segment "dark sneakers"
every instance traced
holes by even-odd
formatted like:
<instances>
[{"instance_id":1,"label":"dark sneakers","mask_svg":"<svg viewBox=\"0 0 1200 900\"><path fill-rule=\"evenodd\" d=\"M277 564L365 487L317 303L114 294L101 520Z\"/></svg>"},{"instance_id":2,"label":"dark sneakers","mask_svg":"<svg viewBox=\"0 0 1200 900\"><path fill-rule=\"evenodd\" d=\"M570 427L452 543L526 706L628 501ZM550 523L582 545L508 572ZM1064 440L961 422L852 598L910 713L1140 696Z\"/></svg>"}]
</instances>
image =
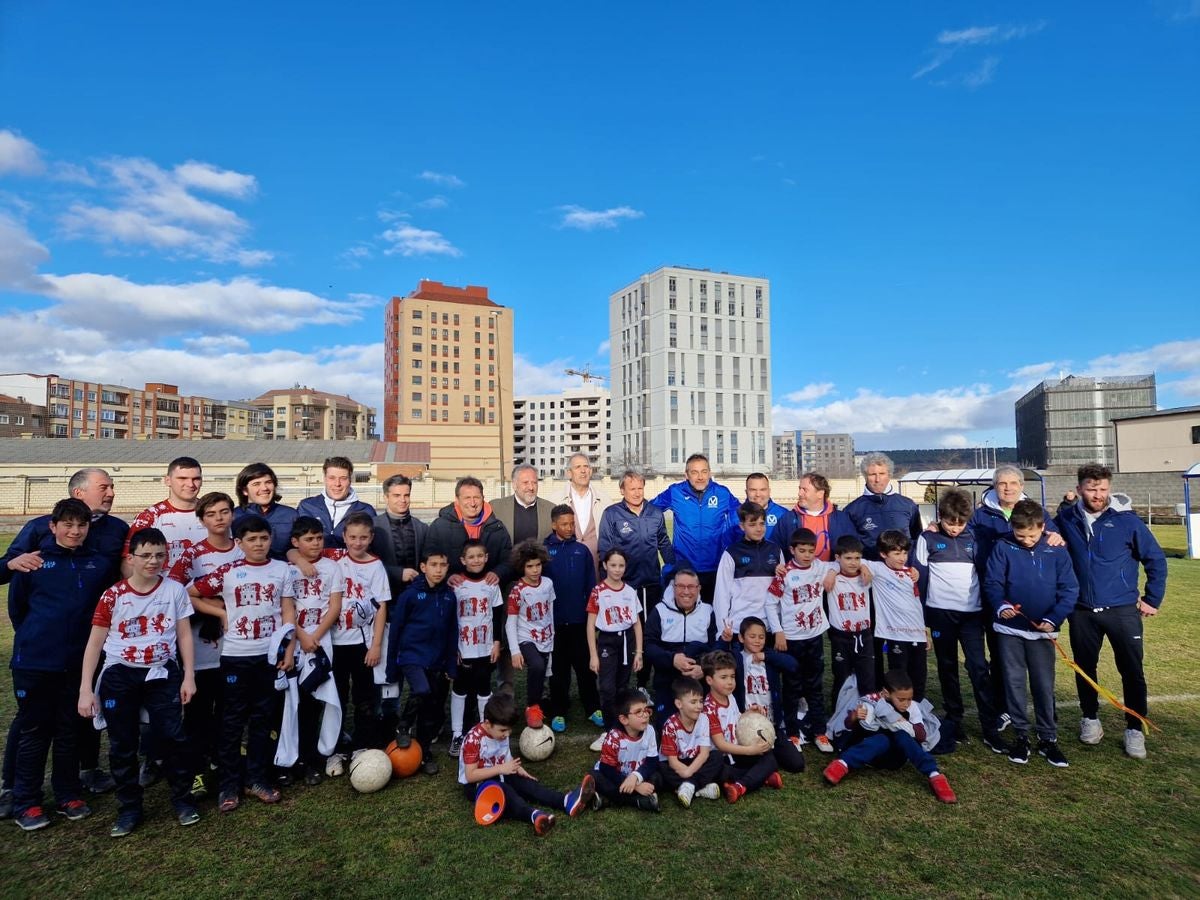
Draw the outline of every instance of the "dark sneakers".
<instances>
[{"instance_id":1,"label":"dark sneakers","mask_svg":"<svg viewBox=\"0 0 1200 900\"><path fill-rule=\"evenodd\" d=\"M1063 768L1069 767L1069 763L1059 748L1056 741L1051 741L1043 740L1039 742L1037 750L1038 754L1045 758L1050 764L1056 767Z\"/></svg>"},{"instance_id":2,"label":"dark sneakers","mask_svg":"<svg viewBox=\"0 0 1200 900\"><path fill-rule=\"evenodd\" d=\"M1022 735L1017 737L1012 745L1008 748L1008 758L1010 762L1023 765L1028 763L1030 756L1030 746L1026 737Z\"/></svg>"},{"instance_id":3,"label":"dark sneakers","mask_svg":"<svg viewBox=\"0 0 1200 900\"><path fill-rule=\"evenodd\" d=\"M109 833L111 838L119 838L127 836L133 832L141 823L141 818L133 814L124 814L119 816L116 822L111 828Z\"/></svg>"},{"instance_id":4,"label":"dark sneakers","mask_svg":"<svg viewBox=\"0 0 1200 900\"><path fill-rule=\"evenodd\" d=\"M982 743L992 752L996 754L1006 754L1009 748L998 732L990 734L984 734L982 738Z\"/></svg>"},{"instance_id":5,"label":"dark sneakers","mask_svg":"<svg viewBox=\"0 0 1200 900\"><path fill-rule=\"evenodd\" d=\"M72 821L76 821L86 818L92 814L91 808L82 800L77 799L64 802L57 805L56 812L61 815Z\"/></svg>"},{"instance_id":6,"label":"dark sneakers","mask_svg":"<svg viewBox=\"0 0 1200 900\"><path fill-rule=\"evenodd\" d=\"M15 821L20 828L25 831L32 831L41 829L47 827L50 823L50 819L46 816L42 807L38 806L28 808L25 812L15 816Z\"/></svg>"}]
</instances>

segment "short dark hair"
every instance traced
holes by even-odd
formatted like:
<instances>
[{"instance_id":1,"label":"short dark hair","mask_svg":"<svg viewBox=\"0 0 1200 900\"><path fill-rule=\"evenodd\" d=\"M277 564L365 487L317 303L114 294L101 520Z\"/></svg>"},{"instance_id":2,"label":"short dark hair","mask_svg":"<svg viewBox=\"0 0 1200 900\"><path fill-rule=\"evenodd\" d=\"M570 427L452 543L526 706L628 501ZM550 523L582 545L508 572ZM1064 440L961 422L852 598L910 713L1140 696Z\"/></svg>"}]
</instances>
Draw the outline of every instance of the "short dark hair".
<instances>
[{"instance_id":1,"label":"short dark hair","mask_svg":"<svg viewBox=\"0 0 1200 900\"><path fill-rule=\"evenodd\" d=\"M1037 526L1044 526L1045 518L1044 510L1039 503L1031 499L1019 500L1014 506L1010 518L1011 527L1015 530L1031 528Z\"/></svg>"},{"instance_id":2,"label":"short dark hair","mask_svg":"<svg viewBox=\"0 0 1200 900\"><path fill-rule=\"evenodd\" d=\"M544 546L533 538L522 542L514 548L512 558L512 565L517 578L523 576L526 564L531 561L536 560L540 561L544 567L549 561L549 556Z\"/></svg>"},{"instance_id":3,"label":"short dark hair","mask_svg":"<svg viewBox=\"0 0 1200 900\"><path fill-rule=\"evenodd\" d=\"M551 512L551 522L555 521L564 516L569 515L574 516L574 510L569 504L561 504L554 506Z\"/></svg>"},{"instance_id":4,"label":"short dark hair","mask_svg":"<svg viewBox=\"0 0 1200 900\"><path fill-rule=\"evenodd\" d=\"M463 545L460 556L464 557L469 549L478 548L482 548L487 554L487 549L486 545L482 540L475 538L469 538Z\"/></svg>"},{"instance_id":5,"label":"short dark hair","mask_svg":"<svg viewBox=\"0 0 1200 900\"><path fill-rule=\"evenodd\" d=\"M1110 467L1099 463L1089 463L1079 467L1077 471L1077 480L1078 484L1083 484L1083 482L1090 480L1100 481L1101 480L1107 480L1111 481L1112 475L1112 471Z\"/></svg>"},{"instance_id":6,"label":"short dark hair","mask_svg":"<svg viewBox=\"0 0 1200 900\"><path fill-rule=\"evenodd\" d=\"M382 489L385 496L390 489L397 486L408 486L411 488L413 482L408 476L401 474L396 474L387 478L382 484Z\"/></svg>"},{"instance_id":7,"label":"short dark hair","mask_svg":"<svg viewBox=\"0 0 1200 900\"><path fill-rule=\"evenodd\" d=\"M188 456L182 456L174 459L168 464L167 471L168 476L178 469L202 469L201 465L195 458Z\"/></svg>"},{"instance_id":8,"label":"short dark hair","mask_svg":"<svg viewBox=\"0 0 1200 900\"><path fill-rule=\"evenodd\" d=\"M739 628L739 635L744 636L750 627L757 626L761 626L765 631L769 631L766 624L763 619L755 616L746 616L741 622Z\"/></svg>"},{"instance_id":9,"label":"short dark hair","mask_svg":"<svg viewBox=\"0 0 1200 900\"><path fill-rule=\"evenodd\" d=\"M810 545L815 547L817 543L817 538L815 532L807 528L798 528L792 534L789 543L789 547L805 545Z\"/></svg>"},{"instance_id":10,"label":"short dark hair","mask_svg":"<svg viewBox=\"0 0 1200 900\"><path fill-rule=\"evenodd\" d=\"M699 575L696 570L686 565L684 565L677 568L674 572L671 579L673 583L681 575L693 577L699 581Z\"/></svg>"},{"instance_id":11,"label":"short dark hair","mask_svg":"<svg viewBox=\"0 0 1200 900\"><path fill-rule=\"evenodd\" d=\"M457 499L463 487L473 487L478 488L483 494L483 484L479 479L473 476L463 476L456 481L454 492Z\"/></svg>"},{"instance_id":12,"label":"short dark hair","mask_svg":"<svg viewBox=\"0 0 1200 900\"><path fill-rule=\"evenodd\" d=\"M616 715L621 716L628 716L632 707L638 703L647 703L646 695L636 688L625 687L619 690L616 695L613 702L613 710Z\"/></svg>"},{"instance_id":13,"label":"short dark hair","mask_svg":"<svg viewBox=\"0 0 1200 900\"><path fill-rule=\"evenodd\" d=\"M493 725L511 728L515 727L518 721L518 715L514 698L509 693L498 691L491 695L485 705L483 712L483 719Z\"/></svg>"},{"instance_id":14,"label":"short dark hair","mask_svg":"<svg viewBox=\"0 0 1200 900\"><path fill-rule=\"evenodd\" d=\"M271 534L271 527L268 521L261 516L250 514L242 517L235 522L233 528L233 535L235 539L242 539L246 534L253 533L264 533Z\"/></svg>"},{"instance_id":15,"label":"short dark hair","mask_svg":"<svg viewBox=\"0 0 1200 900\"><path fill-rule=\"evenodd\" d=\"M894 693L898 691L914 689L913 681L907 671L900 669L892 669L885 673L882 679L882 686L890 693Z\"/></svg>"},{"instance_id":16,"label":"short dark hair","mask_svg":"<svg viewBox=\"0 0 1200 900\"><path fill-rule=\"evenodd\" d=\"M130 538L129 544L128 553L132 555L143 546L168 546L168 542L162 531L152 527L139 530Z\"/></svg>"},{"instance_id":17,"label":"short dark hair","mask_svg":"<svg viewBox=\"0 0 1200 900\"><path fill-rule=\"evenodd\" d=\"M692 453L685 461L685 469L694 461L702 461L709 465L709 460L706 454L700 453Z\"/></svg>"},{"instance_id":18,"label":"short dark hair","mask_svg":"<svg viewBox=\"0 0 1200 900\"><path fill-rule=\"evenodd\" d=\"M831 491L831 487L830 483L826 477L816 472L809 472L801 475L800 480L808 479L814 487L823 492L827 501L828 501Z\"/></svg>"},{"instance_id":19,"label":"short dark hair","mask_svg":"<svg viewBox=\"0 0 1200 900\"><path fill-rule=\"evenodd\" d=\"M749 482L753 480L761 480L769 482L769 479L767 475L761 472L754 472L746 477L746 485L749 486Z\"/></svg>"},{"instance_id":20,"label":"short dark hair","mask_svg":"<svg viewBox=\"0 0 1200 900\"><path fill-rule=\"evenodd\" d=\"M605 564L614 556L619 555L628 563L628 555L620 548L615 546L606 550L601 556L601 564Z\"/></svg>"},{"instance_id":21,"label":"short dark hair","mask_svg":"<svg viewBox=\"0 0 1200 900\"><path fill-rule=\"evenodd\" d=\"M853 535L842 535L837 540L834 547L834 555L839 556L848 553L855 553L862 554L864 547L862 541Z\"/></svg>"},{"instance_id":22,"label":"short dark hair","mask_svg":"<svg viewBox=\"0 0 1200 900\"><path fill-rule=\"evenodd\" d=\"M966 522L972 517L974 506L970 495L964 490L960 488L949 488L940 496L937 508L939 520L945 520L953 523Z\"/></svg>"},{"instance_id":23,"label":"short dark hair","mask_svg":"<svg viewBox=\"0 0 1200 900\"><path fill-rule=\"evenodd\" d=\"M746 501L739 506L737 511L738 521L743 524L761 518L765 518L765 509L759 504L752 501Z\"/></svg>"},{"instance_id":24,"label":"short dark hair","mask_svg":"<svg viewBox=\"0 0 1200 900\"><path fill-rule=\"evenodd\" d=\"M427 563L432 557L441 557L445 559L449 562L449 556L446 551L438 548L426 548L421 552L419 563L422 564Z\"/></svg>"},{"instance_id":25,"label":"short dark hair","mask_svg":"<svg viewBox=\"0 0 1200 900\"><path fill-rule=\"evenodd\" d=\"M882 532L877 539L877 551L882 554L898 550L908 551L911 547L911 540L908 534L897 529L889 529Z\"/></svg>"},{"instance_id":26,"label":"short dark hair","mask_svg":"<svg viewBox=\"0 0 1200 900\"><path fill-rule=\"evenodd\" d=\"M325 459L322 465L322 471L326 473L329 468L337 468L346 470L351 476L354 471L354 466L351 460L344 456L332 456Z\"/></svg>"},{"instance_id":27,"label":"short dark hair","mask_svg":"<svg viewBox=\"0 0 1200 900\"><path fill-rule=\"evenodd\" d=\"M278 491L279 480L272 468L263 462L255 462L244 467L236 477L235 486L235 493L238 499L238 504L244 507L249 504L248 491L249 482L262 477L270 477L276 489L272 502L278 503L282 499L282 495Z\"/></svg>"},{"instance_id":28,"label":"short dark hair","mask_svg":"<svg viewBox=\"0 0 1200 900\"><path fill-rule=\"evenodd\" d=\"M217 491L213 491L204 495L199 499L195 508L195 514L197 518L202 518L210 508L220 503L225 503L229 506L231 511L236 508L233 499L226 493Z\"/></svg>"},{"instance_id":29,"label":"short dark hair","mask_svg":"<svg viewBox=\"0 0 1200 900\"><path fill-rule=\"evenodd\" d=\"M92 512L85 502L76 498L67 498L57 502L52 511L50 520L54 523L64 522L83 523L90 524Z\"/></svg>"},{"instance_id":30,"label":"short dark hair","mask_svg":"<svg viewBox=\"0 0 1200 900\"><path fill-rule=\"evenodd\" d=\"M358 526L365 526L373 530L374 528L374 519L370 514L359 511L347 515L343 521L343 534L345 529L353 525Z\"/></svg>"},{"instance_id":31,"label":"short dark hair","mask_svg":"<svg viewBox=\"0 0 1200 900\"><path fill-rule=\"evenodd\" d=\"M309 534L318 533L324 536L324 527L320 520L312 516L298 516L293 522L291 527L290 538L295 539Z\"/></svg>"},{"instance_id":32,"label":"short dark hair","mask_svg":"<svg viewBox=\"0 0 1200 900\"><path fill-rule=\"evenodd\" d=\"M674 699L681 699L688 696L698 696L703 697L704 693L703 687L697 679L690 677L682 676L674 679L671 686L672 692Z\"/></svg>"},{"instance_id":33,"label":"short dark hair","mask_svg":"<svg viewBox=\"0 0 1200 900\"><path fill-rule=\"evenodd\" d=\"M736 662L732 654L722 649L705 653L699 660L703 673L707 677L713 676L717 671L729 669L736 670Z\"/></svg>"}]
</instances>

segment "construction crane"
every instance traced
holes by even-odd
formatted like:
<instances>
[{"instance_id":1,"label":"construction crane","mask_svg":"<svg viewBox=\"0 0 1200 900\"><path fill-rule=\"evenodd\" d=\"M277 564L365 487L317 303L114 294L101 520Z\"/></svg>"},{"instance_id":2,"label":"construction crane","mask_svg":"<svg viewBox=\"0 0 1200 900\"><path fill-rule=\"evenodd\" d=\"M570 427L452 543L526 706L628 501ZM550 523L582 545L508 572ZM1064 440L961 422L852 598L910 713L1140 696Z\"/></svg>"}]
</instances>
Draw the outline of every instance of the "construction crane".
<instances>
[{"instance_id":1,"label":"construction crane","mask_svg":"<svg viewBox=\"0 0 1200 900\"><path fill-rule=\"evenodd\" d=\"M585 383L596 381L604 380L605 376L591 373L590 366L585 365L582 370L578 370L571 368L564 369L565 374L577 376L581 377Z\"/></svg>"}]
</instances>

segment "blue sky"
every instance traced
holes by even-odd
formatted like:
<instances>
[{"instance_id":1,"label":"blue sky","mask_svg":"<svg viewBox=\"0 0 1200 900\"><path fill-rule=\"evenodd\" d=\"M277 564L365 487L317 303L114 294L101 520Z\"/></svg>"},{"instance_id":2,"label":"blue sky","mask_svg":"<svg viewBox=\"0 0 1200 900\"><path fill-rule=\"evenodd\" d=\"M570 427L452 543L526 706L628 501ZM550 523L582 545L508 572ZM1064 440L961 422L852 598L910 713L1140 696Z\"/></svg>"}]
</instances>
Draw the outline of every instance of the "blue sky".
<instances>
[{"instance_id":1,"label":"blue sky","mask_svg":"<svg viewBox=\"0 0 1200 900\"><path fill-rule=\"evenodd\" d=\"M383 301L426 279L488 285L496 301L515 307L518 392L563 387L567 365L607 370L607 294L660 264L694 265L771 278L775 427L852 431L860 448L1013 443L1012 401L1044 376L1158 371L1160 406L1200 403L1200 225L1200 0L1088 4L743 4L498 5L362 3L341 11L320 3L101 4L11 0L0 6L0 332L6 336L3 368L123 382L174 381L187 391L234 398L298 382L381 403Z\"/></svg>"}]
</instances>

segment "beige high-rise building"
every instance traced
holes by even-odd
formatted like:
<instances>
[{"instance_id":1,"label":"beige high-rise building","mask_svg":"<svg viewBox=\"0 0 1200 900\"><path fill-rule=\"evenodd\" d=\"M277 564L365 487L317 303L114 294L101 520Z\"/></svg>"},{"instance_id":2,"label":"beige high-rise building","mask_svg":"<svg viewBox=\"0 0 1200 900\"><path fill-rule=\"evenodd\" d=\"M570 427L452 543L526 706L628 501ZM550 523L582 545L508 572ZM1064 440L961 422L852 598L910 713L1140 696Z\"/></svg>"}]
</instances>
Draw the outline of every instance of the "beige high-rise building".
<instances>
[{"instance_id":1,"label":"beige high-rise building","mask_svg":"<svg viewBox=\"0 0 1200 900\"><path fill-rule=\"evenodd\" d=\"M483 478L500 477L507 481L513 460L513 311L490 300L486 286L455 287L423 279L416 290L404 297L393 297L385 311L384 439L404 442L417 441L430 443L430 472L437 477L454 477L470 474Z\"/></svg>"}]
</instances>

